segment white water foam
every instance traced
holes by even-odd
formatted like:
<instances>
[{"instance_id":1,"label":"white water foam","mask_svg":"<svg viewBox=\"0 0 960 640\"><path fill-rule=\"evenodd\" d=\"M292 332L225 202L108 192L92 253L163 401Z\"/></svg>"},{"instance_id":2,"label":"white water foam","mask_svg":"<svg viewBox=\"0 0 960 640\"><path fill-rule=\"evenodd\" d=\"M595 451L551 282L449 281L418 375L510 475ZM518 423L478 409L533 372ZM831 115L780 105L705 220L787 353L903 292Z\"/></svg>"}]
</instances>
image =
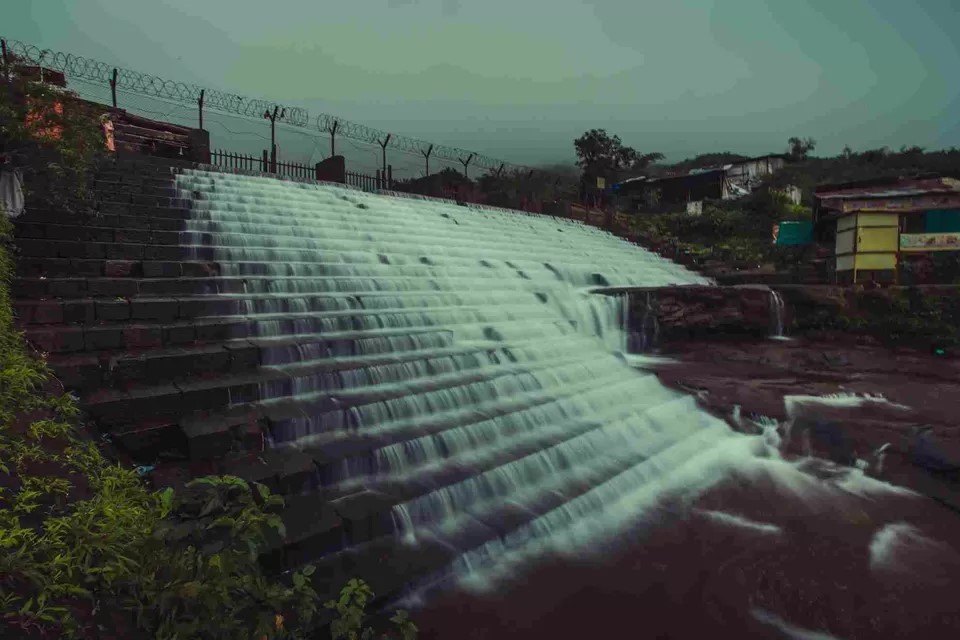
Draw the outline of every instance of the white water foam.
<instances>
[{"instance_id":1,"label":"white water foam","mask_svg":"<svg viewBox=\"0 0 960 640\"><path fill-rule=\"evenodd\" d=\"M801 395L789 395L784 397L784 404L787 415L791 417L795 416L797 408L806 405L818 405L842 408L855 408L870 404L878 404L905 411L911 410L908 406L889 401L881 394L836 393L821 396Z\"/></svg>"},{"instance_id":2,"label":"white water foam","mask_svg":"<svg viewBox=\"0 0 960 640\"><path fill-rule=\"evenodd\" d=\"M925 535L915 526L905 522L896 522L885 525L875 533L869 545L870 559L870 568L875 571L882 570L910 570L912 565L917 564L917 554L925 554L934 563L948 561L956 565L958 556L949 546Z\"/></svg>"},{"instance_id":3,"label":"white water foam","mask_svg":"<svg viewBox=\"0 0 960 640\"><path fill-rule=\"evenodd\" d=\"M815 631L802 628L787 622L775 614L760 608L755 607L751 609L751 615L757 620L775 628L792 640L840 640L836 636L820 631Z\"/></svg>"},{"instance_id":4,"label":"white water foam","mask_svg":"<svg viewBox=\"0 0 960 640\"><path fill-rule=\"evenodd\" d=\"M738 515L721 511L709 510L702 510L700 513L712 520L724 525L745 529L750 531L767 535L778 535L783 533L782 528L773 524L755 521Z\"/></svg>"}]
</instances>

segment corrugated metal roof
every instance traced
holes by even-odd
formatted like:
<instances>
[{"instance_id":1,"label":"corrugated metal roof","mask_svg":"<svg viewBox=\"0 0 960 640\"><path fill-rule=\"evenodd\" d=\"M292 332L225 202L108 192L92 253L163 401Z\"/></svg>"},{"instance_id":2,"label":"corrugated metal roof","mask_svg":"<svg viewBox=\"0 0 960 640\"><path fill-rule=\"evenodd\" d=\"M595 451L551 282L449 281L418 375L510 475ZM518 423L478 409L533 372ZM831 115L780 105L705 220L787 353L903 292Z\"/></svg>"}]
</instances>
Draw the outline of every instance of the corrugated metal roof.
<instances>
[{"instance_id":1,"label":"corrugated metal roof","mask_svg":"<svg viewBox=\"0 0 960 640\"><path fill-rule=\"evenodd\" d=\"M862 199L910 197L943 193L950 194L960 193L960 180L949 178L936 178L932 179L924 179L904 180L888 185L880 185L831 191L818 191L815 196L822 200Z\"/></svg>"}]
</instances>

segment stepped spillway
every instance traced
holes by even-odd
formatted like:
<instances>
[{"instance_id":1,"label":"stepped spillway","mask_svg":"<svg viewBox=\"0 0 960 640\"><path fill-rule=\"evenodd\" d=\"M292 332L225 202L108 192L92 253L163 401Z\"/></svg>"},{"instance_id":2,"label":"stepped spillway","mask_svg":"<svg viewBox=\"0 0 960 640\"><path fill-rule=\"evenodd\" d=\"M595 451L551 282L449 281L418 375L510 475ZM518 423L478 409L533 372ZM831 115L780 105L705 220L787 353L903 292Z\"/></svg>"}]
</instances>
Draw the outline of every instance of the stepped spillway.
<instances>
[{"instance_id":1,"label":"stepped spillway","mask_svg":"<svg viewBox=\"0 0 960 640\"><path fill-rule=\"evenodd\" d=\"M328 499L371 488L393 497L392 518L397 535L412 544L426 537L466 551L455 565L462 571L505 550L589 522L602 523L597 514L647 488L659 487L670 473L697 455L738 437L725 424L698 410L693 400L662 387L654 375L636 371L622 358L622 304L614 297L590 295L590 287L708 284L705 279L619 238L573 221L434 200L371 194L335 186L187 169L176 177L179 195L192 201L183 241L191 258L219 262L223 279L243 280L239 311L249 335L278 348L264 347L266 367L279 375L260 385L259 405L285 407L287 419L271 421L270 446L354 451L323 470L317 480ZM298 345L290 337L319 338Z\"/></svg>"}]
</instances>

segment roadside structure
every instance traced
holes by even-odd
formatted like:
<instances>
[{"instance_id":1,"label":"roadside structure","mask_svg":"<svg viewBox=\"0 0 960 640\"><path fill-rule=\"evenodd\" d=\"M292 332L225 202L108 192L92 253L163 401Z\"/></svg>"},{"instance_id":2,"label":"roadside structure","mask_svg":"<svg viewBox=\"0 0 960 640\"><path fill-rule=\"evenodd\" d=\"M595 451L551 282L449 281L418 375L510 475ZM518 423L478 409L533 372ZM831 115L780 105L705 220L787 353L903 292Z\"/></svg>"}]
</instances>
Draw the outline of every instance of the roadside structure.
<instances>
[{"instance_id":1,"label":"roadside structure","mask_svg":"<svg viewBox=\"0 0 960 640\"><path fill-rule=\"evenodd\" d=\"M905 279L913 283L932 283L931 265L946 258L956 258L960 247L960 178L944 176L920 176L920 177L883 179L819 186L815 192L814 218L817 240L833 246L834 280L840 284L874 281L884 283L899 283Z\"/></svg>"},{"instance_id":2,"label":"roadside structure","mask_svg":"<svg viewBox=\"0 0 960 640\"><path fill-rule=\"evenodd\" d=\"M652 177L644 176L627 179L614 185L612 189L626 210L634 211L686 210L694 215L701 211L703 200L733 199L749 194L766 178L782 168L786 162L785 156L777 154L769 154L719 166L695 169L685 174ZM800 191L795 188L787 188L783 192L791 203L799 204Z\"/></svg>"}]
</instances>

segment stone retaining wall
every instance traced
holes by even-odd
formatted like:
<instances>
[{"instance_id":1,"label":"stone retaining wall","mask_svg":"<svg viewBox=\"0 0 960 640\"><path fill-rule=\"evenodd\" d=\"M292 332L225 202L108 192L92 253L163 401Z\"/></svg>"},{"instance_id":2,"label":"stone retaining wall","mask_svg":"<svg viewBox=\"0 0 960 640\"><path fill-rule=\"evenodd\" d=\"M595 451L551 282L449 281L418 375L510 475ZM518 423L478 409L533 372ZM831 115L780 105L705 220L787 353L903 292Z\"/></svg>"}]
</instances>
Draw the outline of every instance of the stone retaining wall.
<instances>
[{"instance_id":1,"label":"stone retaining wall","mask_svg":"<svg viewBox=\"0 0 960 640\"><path fill-rule=\"evenodd\" d=\"M613 288L596 290L609 295L627 295L629 300L628 329L631 335L631 351L649 350L652 345L692 339L763 338L777 334L777 299L782 301L780 317L786 336L826 338L833 336L853 336L859 341L926 348L934 346L949 347L960 344L960 287L949 285L914 287L867 288L809 285L741 285L737 286L684 286L660 288Z\"/></svg>"}]
</instances>

